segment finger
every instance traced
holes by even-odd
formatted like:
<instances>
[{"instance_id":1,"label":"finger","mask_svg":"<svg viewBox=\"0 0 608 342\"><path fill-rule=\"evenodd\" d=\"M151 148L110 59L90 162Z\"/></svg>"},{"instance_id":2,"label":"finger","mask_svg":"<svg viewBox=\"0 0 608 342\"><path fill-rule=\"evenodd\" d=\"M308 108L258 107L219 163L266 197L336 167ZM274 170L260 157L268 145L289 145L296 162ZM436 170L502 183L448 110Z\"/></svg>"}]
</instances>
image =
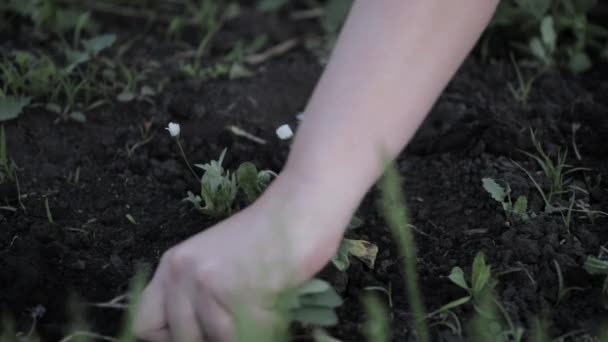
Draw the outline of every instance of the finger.
<instances>
[{"instance_id":1,"label":"finger","mask_svg":"<svg viewBox=\"0 0 608 342\"><path fill-rule=\"evenodd\" d=\"M196 303L195 308L199 322L199 324L203 329L207 338L211 342L228 342L235 341L236 333L234 330L234 326L232 317L228 311L214 299L212 295L204 290L199 290L198 299Z\"/></svg>"},{"instance_id":2,"label":"finger","mask_svg":"<svg viewBox=\"0 0 608 342\"><path fill-rule=\"evenodd\" d=\"M160 282L153 280L145 289L142 293L139 305L136 309L134 328L135 334L143 340L157 342L168 341L167 321L165 316L164 293L164 289Z\"/></svg>"},{"instance_id":3,"label":"finger","mask_svg":"<svg viewBox=\"0 0 608 342\"><path fill-rule=\"evenodd\" d=\"M200 342L204 341L203 336L203 332L199 323L198 317L187 291L183 291L183 289L176 287L168 297L166 304L166 311L169 327L169 331L172 341L187 342Z\"/></svg>"}]
</instances>

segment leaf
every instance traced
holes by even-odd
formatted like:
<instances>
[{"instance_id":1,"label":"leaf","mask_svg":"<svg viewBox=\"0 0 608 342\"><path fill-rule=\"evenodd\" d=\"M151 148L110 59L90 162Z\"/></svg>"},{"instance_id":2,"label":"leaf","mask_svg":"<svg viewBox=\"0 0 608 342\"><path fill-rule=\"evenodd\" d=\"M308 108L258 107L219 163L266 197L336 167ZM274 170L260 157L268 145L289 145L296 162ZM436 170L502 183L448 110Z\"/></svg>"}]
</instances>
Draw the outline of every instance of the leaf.
<instances>
[{"instance_id":1,"label":"leaf","mask_svg":"<svg viewBox=\"0 0 608 342\"><path fill-rule=\"evenodd\" d=\"M124 91L118 95L117 96L117 100L120 102L125 103L133 101L135 98L135 94L132 92L128 91Z\"/></svg>"},{"instance_id":2,"label":"leaf","mask_svg":"<svg viewBox=\"0 0 608 342\"><path fill-rule=\"evenodd\" d=\"M344 22L347 15L352 5L353 0L330 0L326 6L325 15L322 19L322 25L326 32L333 34L338 32L338 31Z\"/></svg>"},{"instance_id":3,"label":"leaf","mask_svg":"<svg viewBox=\"0 0 608 342\"><path fill-rule=\"evenodd\" d=\"M575 73L582 73L589 70L592 66L592 62L589 56L583 51L580 51L573 54L570 58L568 66L571 71Z\"/></svg>"},{"instance_id":4,"label":"leaf","mask_svg":"<svg viewBox=\"0 0 608 342\"><path fill-rule=\"evenodd\" d=\"M57 104L53 103L49 103L45 105L45 109L49 111L57 114L61 114L61 107Z\"/></svg>"},{"instance_id":5,"label":"leaf","mask_svg":"<svg viewBox=\"0 0 608 342\"><path fill-rule=\"evenodd\" d=\"M30 104L32 98L26 97L17 97L7 96L9 97L0 98L0 121L6 121L14 119L18 117L22 113L24 108Z\"/></svg>"},{"instance_id":6,"label":"leaf","mask_svg":"<svg viewBox=\"0 0 608 342\"><path fill-rule=\"evenodd\" d=\"M378 247L374 244L370 242L363 240L358 240L344 239L347 245L348 253L358 258L364 263L371 269L373 269L378 252Z\"/></svg>"},{"instance_id":7,"label":"leaf","mask_svg":"<svg viewBox=\"0 0 608 342\"><path fill-rule=\"evenodd\" d=\"M491 267L486 264L484 254L480 252L476 256L473 263L472 272L472 290L474 295L479 293L485 288L489 281L491 276Z\"/></svg>"},{"instance_id":8,"label":"leaf","mask_svg":"<svg viewBox=\"0 0 608 342\"><path fill-rule=\"evenodd\" d=\"M599 258L592 256L588 256L584 264L584 268L589 274L596 275L600 274L601 275L608 275L608 261L599 259Z\"/></svg>"},{"instance_id":9,"label":"leaf","mask_svg":"<svg viewBox=\"0 0 608 342\"><path fill-rule=\"evenodd\" d=\"M332 326L338 323L338 318L333 309L326 308L312 307L307 307L303 308L299 308L291 311L290 313L292 320L298 321L306 325L323 326Z\"/></svg>"},{"instance_id":10,"label":"leaf","mask_svg":"<svg viewBox=\"0 0 608 342\"><path fill-rule=\"evenodd\" d=\"M331 287L326 291L321 293L305 295L299 297L300 306L303 307L312 306L317 307L334 308L338 307L343 304L343 301L334 289Z\"/></svg>"},{"instance_id":11,"label":"leaf","mask_svg":"<svg viewBox=\"0 0 608 342\"><path fill-rule=\"evenodd\" d=\"M469 287L465 278L464 272L463 271L460 267L456 266L452 270L449 276L448 277L451 281L460 287L468 291Z\"/></svg>"},{"instance_id":12,"label":"leaf","mask_svg":"<svg viewBox=\"0 0 608 342\"><path fill-rule=\"evenodd\" d=\"M254 164L250 162L246 162L241 164L237 170L237 180L240 187L246 195L249 202L251 203L255 201L261 192L258 183L258 171Z\"/></svg>"},{"instance_id":13,"label":"leaf","mask_svg":"<svg viewBox=\"0 0 608 342\"><path fill-rule=\"evenodd\" d=\"M343 239L335 256L331 259L332 262L335 267L342 272L344 272L349 268L350 264L349 256L348 245Z\"/></svg>"},{"instance_id":14,"label":"leaf","mask_svg":"<svg viewBox=\"0 0 608 342\"><path fill-rule=\"evenodd\" d=\"M471 300L471 296L466 296L448 303L444 305L438 309L429 314L428 313L428 317L431 317L437 314L442 313L460 306L463 305Z\"/></svg>"},{"instance_id":15,"label":"leaf","mask_svg":"<svg viewBox=\"0 0 608 342\"><path fill-rule=\"evenodd\" d=\"M354 230L360 228L363 224L364 223L362 219L354 215L349 223L348 228L350 230Z\"/></svg>"},{"instance_id":16,"label":"leaf","mask_svg":"<svg viewBox=\"0 0 608 342\"><path fill-rule=\"evenodd\" d=\"M535 37L530 40L529 45L529 49L532 54L533 55L538 59L544 63L547 64L549 63L549 59L546 51L539 37Z\"/></svg>"},{"instance_id":17,"label":"leaf","mask_svg":"<svg viewBox=\"0 0 608 342\"><path fill-rule=\"evenodd\" d=\"M146 85L147 86L143 86L140 91L140 95L143 97L148 96L152 96L156 95L156 91L151 87Z\"/></svg>"},{"instance_id":18,"label":"leaf","mask_svg":"<svg viewBox=\"0 0 608 342\"><path fill-rule=\"evenodd\" d=\"M551 54L555 51L557 42L557 36L555 31L555 27L553 17L549 15L543 18L540 29L541 31L542 42L547 49L550 54Z\"/></svg>"},{"instance_id":19,"label":"leaf","mask_svg":"<svg viewBox=\"0 0 608 342\"><path fill-rule=\"evenodd\" d=\"M297 293L301 296L305 295L321 293L327 291L331 288L331 285L325 281L320 279L313 279L298 288Z\"/></svg>"},{"instance_id":20,"label":"leaf","mask_svg":"<svg viewBox=\"0 0 608 342\"><path fill-rule=\"evenodd\" d=\"M86 122L86 117L82 112L76 111L78 112L71 112L69 116L71 119L76 121L82 123Z\"/></svg>"},{"instance_id":21,"label":"leaf","mask_svg":"<svg viewBox=\"0 0 608 342\"><path fill-rule=\"evenodd\" d=\"M489 194L490 194L493 199L501 203L503 203L505 200L507 196L507 191L494 180L495 179L489 178L484 178L482 179L483 187Z\"/></svg>"},{"instance_id":22,"label":"leaf","mask_svg":"<svg viewBox=\"0 0 608 342\"><path fill-rule=\"evenodd\" d=\"M257 5L257 9L260 11L265 12L272 12L280 10L283 7L289 3L289 0L260 0Z\"/></svg>"},{"instance_id":23,"label":"leaf","mask_svg":"<svg viewBox=\"0 0 608 342\"><path fill-rule=\"evenodd\" d=\"M90 60L90 56L88 52L78 51L70 49L66 49L64 52L67 60L68 61L68 65L65 69L67 73L71 73L77 66Z\"/></svg>"},{"instance_id":24,"label":"leaf","mask_svg":"<svg viewBox=\"0 0 608 342\"><path fill-rule=\"evenodd\" d=\"M514 205L513 206L512 211L521 218L527 221L528 217L527 211L528 203L527 197L522 195L518 197Z\"/></svg>"},{"instance_id":25,"label":"leaf","mask_svg":"<svg viewBox=\"0 0 608 342\"><path fill-rule=\"evenodd\" d=\"M116 39L116 34L105 34L103 35L97 36L87 40L83 40L82 43L84 47L87 52L93 55L97 55L102 51L110 47L115 43Z\"/></svg>"},{"instance_id":26,"label":"leaf","mask_svg":"<svg viewBox=\"0 0 608 342\"><path fill-rule=\"evenodd\" d=\"M539 20L544 17L547 12L550 10L551 0L516 0L518 5L525 13L534 17Z\"/></svg>"},{"instance_id":27,"label":"leaf","mask_svg":"<svg viewBox=\"0 0 608 342\"><path fill-rule=\"evenodd\" d=\"M255 72L253 72L247 68L242 64L238 63L233 63L230 69L229 74L229 78L232 80L244 78L249 78L253 76Z\"/></svg>"}]
</instances>

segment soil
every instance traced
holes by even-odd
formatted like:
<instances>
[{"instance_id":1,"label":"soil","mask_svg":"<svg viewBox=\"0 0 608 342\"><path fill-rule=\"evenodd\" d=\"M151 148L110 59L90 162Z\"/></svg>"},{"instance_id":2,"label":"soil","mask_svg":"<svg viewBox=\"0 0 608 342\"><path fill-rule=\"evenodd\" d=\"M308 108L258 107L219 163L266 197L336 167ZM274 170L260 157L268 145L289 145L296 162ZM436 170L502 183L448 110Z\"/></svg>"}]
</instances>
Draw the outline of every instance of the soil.
<instances>
[{"instance_id":1,"label":"soil","mask_svg":"<svg viewBox=\"0 0 608 342\"><path fill-rule=\"evenodd\" d=\"M238 80L193 81L178 75L175 59L176 44L164 38L152 27L129 53L132 61L154 59L170 81L162 93L150 102L114 103L89 113L87 123L55 122L56 116L40 109L30 109L16 121L6 123L9 153L19 167L18 177L24 210L13 200L16 211L0 210L0 309L17 321L18 329L25 332L31 323L28 310L40 304L47 310L37 327L44 340L53 341L64 336L80 302L104 302L124 292L137 266L154 267L166 249L213 224L182 200L187 192L198 189L169 135L163 129L170 120L180 122L186 151L191 161L204 162L216 158L227 147L226 166L230 168L249 160L260 167L280 171L290 146L273 135L277 126L287 122L297 126L295 116L303 108L323 68L314 55L301 46L255 68L255 77ZM527 175L513 164L513 159L542 179L539 166L520 151L533 151L529 131L533 128L546 150L569 149L568 163L590 169L573 175L575 183L589 192L580 198L596 210L608 210L608 149L605 144L608 128L608 68L600 63L589 73L577 76L556 70L542 74L535 83L527 106L514 101L507 85L517 79L508 58L485 62L473 54L454 78L416 136L398 160L416 238L420 281L426 306L430 311L466 294L446 278L452 268L460 265L468 275L474 256L482 250L495 271L519 270L500 277L496 293L514 322L528 328L533 317L544 317L553 322L550 331L552 337L574 332L571 341L596 332L607 311L601 295L602 278L591 277L581 268L587 255L597 255L608 241L607 218L590 219L585 215L575 214L568 229L561 214L539 215L527 221L507 220L501 207L482 188L481 178L490 177L510 183L514 195L528 195L531 211L541 213L542 203ZM347 235L376 243L380 250L374 270L355 260L346 274L338 276L329 269L324 272L340 291L346 303L339 309L340 325L330 331L343 341L361 341L366 314L360 300L366 286L392 286L391 314L395 341L415 340L405 292L400 258L389 229L377 210L378 191L372 189L358 212L365 225ZM245 33L268 32L274 42L307 31L291 21L248 13L225 27L219 41L225 44ZM121 311L87 308L86 320L93 331L115 335L123 319ZM155 137L128 157L125 147L140 140L140 126L151 123ZM227 132L226 125L237 125L269 141L262 146ZM560 264L566 286L583 287L556 303L558 284L555 261ZM119 38L128 39L138 28L138 24L107 17L106 24L117 23ZM28 45L29 30L13 35L1 44L4 48ZM436 341L463 341L439 324L431 330ZM474 313L468 306L454 310L463 322ZM3 196L9 198L15 189L5 186ZM49 222L45 205L47 200L54 223ZM582 158L575 158L573 139ZM573 124L581 125L574 138Z\"/></svg>"}]
</instances>

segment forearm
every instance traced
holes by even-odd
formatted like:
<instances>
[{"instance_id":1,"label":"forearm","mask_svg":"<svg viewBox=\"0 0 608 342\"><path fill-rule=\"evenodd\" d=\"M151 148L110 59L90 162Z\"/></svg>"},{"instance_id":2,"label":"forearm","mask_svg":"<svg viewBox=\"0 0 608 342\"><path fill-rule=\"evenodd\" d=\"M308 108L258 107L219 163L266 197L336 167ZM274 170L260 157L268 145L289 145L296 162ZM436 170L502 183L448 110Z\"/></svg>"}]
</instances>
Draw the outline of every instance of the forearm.
<instances>
[{"instance_id":1,"label":"forearm","mask_svg":"<svg viewBox=\"0 0 608 342\"><path fill-rule=\"evenodd\" d=\"M317 184L325 197L340 192L343 205L352 207L356 205L381 174L384 158L393 159L412 137L440 94L472 48L490 19L498 0L382 0L378 1L358 0L354 4L329 63L317 86L305 111L304 119L298 130L285 170L310 184Z\"/></svg>"}]
</instances>

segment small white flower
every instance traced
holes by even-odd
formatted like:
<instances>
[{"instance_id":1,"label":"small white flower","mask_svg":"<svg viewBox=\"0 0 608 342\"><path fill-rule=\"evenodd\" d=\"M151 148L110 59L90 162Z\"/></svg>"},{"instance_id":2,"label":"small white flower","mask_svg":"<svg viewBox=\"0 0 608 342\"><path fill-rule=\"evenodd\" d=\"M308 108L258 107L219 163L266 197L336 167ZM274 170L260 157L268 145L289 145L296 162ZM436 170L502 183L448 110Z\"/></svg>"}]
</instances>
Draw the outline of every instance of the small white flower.
<instances>
[{"instance_id":1,"label":"small white flower","mask_svg":"<svg viewBox=\"0 0 608 342\"><path fill-rule=\"evenodd\" d=\"M172 138L173 137L178 137L180 133L180 125L177 123L171 123L173 122L169 123L167 128L164 129L168 130Z\"/></svg>"},{"instance_id":2,"label":"small white flower","mask_svg":"<svg viewBox=\"0 0 608 342\"><path fill-rule=\"evenodd\" d=\"M286 140L291 138L292 136L293 138L293 132L289 125L287 124L280 126L276 131L277 136L282 140Z\"/></svg>"}]
</instances>

